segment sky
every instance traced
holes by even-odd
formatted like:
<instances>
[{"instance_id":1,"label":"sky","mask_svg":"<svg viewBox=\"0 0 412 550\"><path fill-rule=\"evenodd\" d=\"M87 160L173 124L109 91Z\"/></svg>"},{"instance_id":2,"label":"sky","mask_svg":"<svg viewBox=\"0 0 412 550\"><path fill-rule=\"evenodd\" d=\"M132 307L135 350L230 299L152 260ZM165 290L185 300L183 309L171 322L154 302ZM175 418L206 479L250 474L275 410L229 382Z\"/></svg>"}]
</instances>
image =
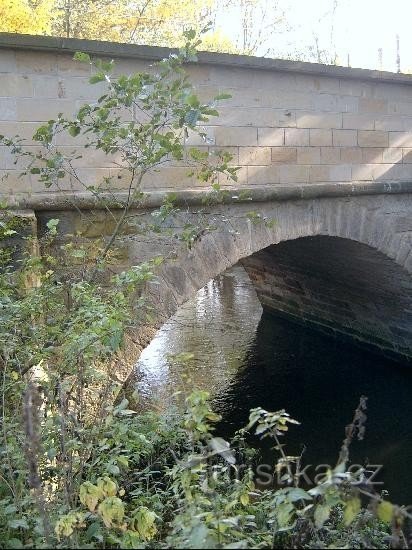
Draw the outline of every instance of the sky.
<instances>
[{"instance_id":1,"label":"sky","mask_svg":"<svg viewBox=\"0 0 412 550\"><path fill-rule=\"evenodd\" d=\"M273 49L271 57L286 57L294 51L307 56L309 46L314 45L317 36L320 48L332 52L336 51L339 65L348 65L348 55L350 66L393 71L397 71L396 52L396 36L399 35L400 51L400 63L402 71L412 71L412 0L393 0L389 2L382 0L268 0L274 8L276 4L285 12L289 30L278 26L280 32L272 34L267 45ZM223 29L234 37L240 32L235 11L224 10L221 20ZM264 55L267 49L266 45L257 54ZM382 64L379 59L378 49L382 48Z\"/></svg>"}]
</instances>

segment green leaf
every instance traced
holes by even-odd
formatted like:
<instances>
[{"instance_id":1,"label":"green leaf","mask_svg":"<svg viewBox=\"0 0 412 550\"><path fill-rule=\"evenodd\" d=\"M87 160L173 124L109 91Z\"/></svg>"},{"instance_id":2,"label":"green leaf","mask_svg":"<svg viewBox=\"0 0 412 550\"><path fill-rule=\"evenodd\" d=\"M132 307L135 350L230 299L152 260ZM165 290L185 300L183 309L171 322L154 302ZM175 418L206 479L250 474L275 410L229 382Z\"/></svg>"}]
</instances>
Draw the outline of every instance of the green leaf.
<instances>
[{"instance_id":1,"label":"green leaf","mask_svg":"<svg viewBox=\"0 0 412 550\"><path fill-rule=\"evenodd\" d=\"M228 93L221 93L214 97L214 100L223 100L232 98L232 95Z\"/></svg>"},{"instance_id":2,"label":"green leaf","mask_svg":"<svg viewBox=\"0 0 412 550\"><path fill-rule=\"evenodd\" d=\"M89 83L92 84L93 84L104 81L105 80L105 76L104 73L100 72L99 72L89 78Z\"/></svg>"},{"instance_id":3,"label":"green leaf","mask_svg":"<svg viewBox=\"0 0 412 550\"><path fill-rule=\"evenodd\" d=\"M18 519L10 520L8 522L8 527L10 527L12 529L29 529L29 526L25 518L22 519Z\"/></svg>"},{"instance_id":4,"label":"green leaf","mask_svg":"<svg viewBox=\"0 0 412 550\"><path fill-rule=\"evenodd\" d=\"M75 137L80 133L80 127L76 125L71 125L69 128L68 133L69 131L70 136Z\"/></svg>"},{"instance_id":5,"label":"green leaf","mask_svg":"<svg viewBox=\"0 0 412 550\"><path fill-rule=\"evenodd\" d=\"M41 172L40 168L36 167L34 167L30 169L30 173L33 174L40 174Z\"/></svg>"},{"instance_id":6,"label":"green leaf","mask_svg":"<svg viewBox=\"0 0 412 550\"><path fill-rule=\"evenodd\" d=\"M91 61L89 54L82 52L76 52L74 55L73 60L85 63L90 63Z\"/></svg>"}]
</instances>

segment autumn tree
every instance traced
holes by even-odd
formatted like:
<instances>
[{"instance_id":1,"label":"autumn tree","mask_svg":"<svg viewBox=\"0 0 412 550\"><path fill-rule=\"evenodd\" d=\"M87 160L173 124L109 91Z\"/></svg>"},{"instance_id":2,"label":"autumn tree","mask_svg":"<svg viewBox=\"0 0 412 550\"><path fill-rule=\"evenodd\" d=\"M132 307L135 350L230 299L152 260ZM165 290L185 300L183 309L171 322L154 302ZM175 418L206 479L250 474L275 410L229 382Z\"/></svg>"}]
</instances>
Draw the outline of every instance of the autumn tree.
<instances>
[{"instance_id":1,"label":"autumn tree","mask_svg":"<svg viewBox=\"0 0 412 550\"><path fill-rule=\"evenodd\" d=\"M6 32L26 34L50 34L51 30L51 26L52 14L55 2L54 0L1 0L0 5L0 32Z\"/></svg>"}]
</instances>

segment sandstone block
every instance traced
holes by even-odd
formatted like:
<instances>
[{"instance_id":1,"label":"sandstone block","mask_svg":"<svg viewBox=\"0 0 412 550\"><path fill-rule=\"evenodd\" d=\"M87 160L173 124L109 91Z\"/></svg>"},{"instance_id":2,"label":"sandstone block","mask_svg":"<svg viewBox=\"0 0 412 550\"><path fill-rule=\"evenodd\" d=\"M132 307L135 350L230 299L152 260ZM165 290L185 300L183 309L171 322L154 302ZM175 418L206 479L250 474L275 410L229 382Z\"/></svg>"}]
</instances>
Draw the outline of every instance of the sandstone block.
<instances>
[{"instance_id":1,"label":"sandstone block","mask_svg":"<svg viewBox=\"0 0 412 550\"><path fill-rule=\"evenodd\" d=\"M341 150L341 161L342 163L351 164L360 164L362 161L362 151L360 148L354 147L342 147Z\"/></svg>"},{"instance_id":2,"label":"sandstone block","mask_svg":"<svg viewBox=\"0 0 412 550\"><path fill-rule=\"evenodd\" d=\"M360 130L358 133L358 145L361 147L388 147L389 141L388 132L382 131L374 131Z\"/></svg>"},{"instance_id":3,"label":"sandstone block","mask_svg":"<svg viewBox=\"0 0 412 550\"><path fill-rule=\"evenodd\" d=\"M332 146L332 130L328 129L310 129L310 146Z\"/></svg>"},{"instance_id":4,"label":"sandstone block","mask_svg":"<svg viewBox=\"0 0 412 550\"><path fill-rule=\"evenodd\" d=\"M338 147L322 147L321 150L320 160L321 164L339 164L341 160L340 153L340 148Z\"/></svg>"},{"instance_id":5,"label":"sandstone block","mask_svg":"<svg viewBox=\"0 0 412 550\"><path fill-rule=\"evenodd\" d=\"M239 147L239 165L256 165L260 166L265 165L271 165L271 151L270 147Z\"/></svg>"},{"instance_id":6,"label":"sandstone block","mask_svg":"<svg viewBox=\"0 0 412 550\"><path fill-rule=\"evenodd\" d=\"M285 138L283 133L285 132L283 128L258 128L258 142L259 146L283 146Z\"/></svg>"},{"instance_id":7,"label":"sandstone block","mask_svg":"<svg viewBox=\"0 0 412 550\"><path fill-rule=\"evenodd\" d=\"M297 164L320 164L320 147L298 147L297 150Z\"/></svg>"},{"instance_id":8,"label":"sandstone block","mask_svg":"<svg viewBox=\"0 0 412 550\"><path fill-rule=\"evenodd\" d=\"M357 145L357 130L343 130L345 129L340 130L336 129L337 130L333 130L333 145L336 146L348 146L348 147Z\"/></svg>"},{"instance_id":9,"label":"sandstone block","mask_svg":"<svg viewBox=\"0 0 412 550\"><path fill-rule=\"evenodd\" d=\"M257 146L257 128L245 127L215 127L215 144L218 146Z\"/></svg>"},{"instance_id":10,"label":"sandstone block","mask_svg":"<svg viewBox=\"0 0 412 550\"><path fill-rule=\"evenodd\" d=\"M284 165L279 167L280 183L305 183L309 182L310 167L303 165Z\"/></svg>"},{"instance_id":11,"label":"sandstone block","mask_svg":"<svg viewBox=\"0 0 412 550\"><path fill-rule=\"evenodd\" d=\"M362 98L359 98L359 113L380 113L384 114L388 112L388 103L387 99Z\"/></svg>"},{"instance_id":12,"label":"sandstone block","mask_svg":"<svg viewBox=\"0 0 412 550\"><path fill-rule=\"evenodd\" d=\"M309 129L302 129L287 128L285 131L285 146L309 146Z\"/></svg>"},{"instance_id":13,"label":"sandstone block","mask_svg":"<svg viewBox=\"0 0 412 550\"><path fill-rule=\"evenodd\" d=\"M297 147L273 147L271 157L272 163L277 164L295 164L297 161Z\"/></svg>"},{"instance_id":14,"label":"sandstone block","mask_svg":"<svg viewBox=\"0 0 412 550\"><path fill-rule=\"evenodd\" d=\"M343 129L354 129L371 130L375 129L375 120L373 116L363 114L345 113L343 115Z\"/></svg>"},{"instance_id":15,"label":"sandstone block","mask_svg":"<svg viewBox=\"0 0 412 550\"><path fill-rule=\"evenodd\" d=\"M402 148L388 148L383 150L383 163L391 164L395 164L403 162L402 161Z\"/></svg>"},{"instance_id":16,"label":"sandstone block","mask_svg":"<svg viewBox=\"0 0 412 550\"><path fill-rule=\"evenodd\" d=\"M342 114L338 113L329 113L307 112L299 112L299 110L296 114L296 123L298 128L324 128L329 129L338 128L342 128Z\"/></svg>"},{"instance_id":17,"label":"sandstone block","mask_svg":"<svg viewBox=\"0 0 412 550\"><path fill-rule=\"evenodd\" d=\"M378 164L383 162L383 153L385 149L383 148L362 148L364 149L360 149L362 154L362 162L368 164Z\"/></svg>"},{"instance_id":18,"label":"sandstone block","mask_svg":"<svg viewBox=\"0 0 412 550\"><path fill-rule=\"evenodd\" d=\"M269 166L247 166L247 180L248 184L252 185L256 185L277 184L280 180L279 167L273 165Z\"/></svg>"}]
</instances>

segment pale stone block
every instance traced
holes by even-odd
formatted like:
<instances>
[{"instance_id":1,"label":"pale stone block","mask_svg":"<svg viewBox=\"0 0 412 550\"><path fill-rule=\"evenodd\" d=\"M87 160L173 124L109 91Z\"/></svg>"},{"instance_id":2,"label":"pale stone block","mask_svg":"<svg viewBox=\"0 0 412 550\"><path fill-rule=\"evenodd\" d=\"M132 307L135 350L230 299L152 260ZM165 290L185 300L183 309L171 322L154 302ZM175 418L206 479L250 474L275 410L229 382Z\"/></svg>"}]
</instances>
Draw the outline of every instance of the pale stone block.
<instances>
[{"instance_id":1,"label":"pale stone block","mask_svg":"<svg viewBox=\"0 0 412 550\"><path fill-rule=\"evenodd\" d=\"M105 168L114 167L118 165L122 165L121 155L119 152L112 154L106 154L100 149L78 147L74 150L73 147L61 146L58 150L67 158L72 158L72 166L76 168L88 168L92 167L99 168ZM79 157L81 158L74 158Z\"/></svg>"},{"instance_id":2,"label":"pale stone block","mask_svg":"<svg viewBox=\"0 0 412 550\"><path fill-rule=\"evenodd\" d=\"M302 129L287 128L285 131L285 146L309 146L309 129Z\"/></svg>"},{"instance_id":3,"label":"pale stone block","mask_svg":"<svg viewBox=\"0 0 412 550\"><path fill-rule=\"evenodd\" d=\"M390 101L388 104L388 113L391 113L401 115L412 115L412 102L404 101Z\"/></svg>"},{"instance_id":4,"label":"pale stone block","mask_svg":"<svg viewBox=\"0 0 412 550\"><path fill-rule=\"evenodd\" d=\"M388 148L383 150L383 163L391 164L395 164L403 162L402 161L402 148Z\"/></svg>"},{"instance_id":5,"label":"pale stone block","mask_svg":"<svg viewBox=\"0 0 412 550\"><path fill-rule=\"evenodd\" d=\"M357 145L357 130L345 130L333 130L333 145L336 146L349 146L349 147Z\"/></svg>"},{"instance_id":6,"label":"pale stone block","mask_svg":"<svg viewBox=\"0 0 412 550\"><path fill-rule=\"evenodd\" d=\"M259 165L259 166L271 164L271 151L270 147L239 147L239 164L242 165Z\"/></svg>"},{"instance_id":7,"label":"pale stone block","mask_svg":"<svg viewBox=\"0 0 412 550\"><path fill-rule=\"evenodd\" d=\"M24 155L22 156L12 152L12 148L5 146L0 146L0 169L9 170L16 170L25 171L28 167L31 161L31 157L28 155ZM39 147L31 146L24 147L24 151L33 155L37 154L40 150Z\"/></svg>"},{"instance_id":8,"label":"pale stone block","mask_svg":"<svg viewBox=\"0 0 412 550\"><path fill-rule=\"evenodd\" d=\"M312 93L312 108L317 111L326 112L332 111L335 112L339 112L338 103L339 96L335 95L327 94Z\"/></svg>"},{"instance_id":9,"label":"pale stone block","mask_svg":"<svg viewBox=\"0 0 412 550\"><path fill-rule=\"evenodd\" d=\"M59 83L59 79L58 75L37 75L37 74L30 77L33 83L33 95L40 99L56 99L64 97L61 87Z\"/></svg>"},{"instance_id":10,"label":"pale stone block","mask_svg":"<svg viewBox=\"0 0 412 550\"><path fill-rule=\"evenodd\" d=\"M9 121L17 119L17 104L16 99L12 98L2 98L0 101L0 121Z\"/></svg>"},{"instance_id":11,"label":"pale stone block","mask_svg":"<svg viewBox=\"0 0 412 550\"><path fill-rule=\"evenodd\" d=\"M326 92L334 94L340 94L340 83L338 78L322 77L313 77L313 89L320 92Z\"/></svg>"},{"instance_id":12,"label":"pale stone block","mask_svg":"<svg viewBox=\"0 0 412 550\"><path fill-rule=\"evenodd\" d=\"M374 164L363 164L359 165L352 165L352 180L357 181L370 181L374 180L375 171L376 167Z\"/></svg>"},{"instance_id":13,"label":"pale stone block","mask_svg":"<svg viewBox=\"0 0 412 550\"><path fill-rule=\"evenodd\" d=\"M336 165L330 166L329 177L330 181L337 182L351 181L352 175L351 166L342 164L340 165Z\"/></svg>"},{"instance_id":14,"label":"pale stone block","mask_svg":"<svg viewBox=\"0 0 412 550\"><path fill-rule=\"evenodd\" d=\"M412 164L412 148L404 148L402 149L403 155L403 163L408 164Z\"/></svg>"},{"instance_id":15,"label":"pale stone block","mask_svg":"<svg viewBox=\"0 0 412 550\"><path fill-rule=\"evenodd\" d=\"M0 49L0 73L16 73L16 64L15 51L6 49Z\"/></svg>"},{"instance_id":16,"label":"pale stone block","mask_svg":"<svg viewBox=\"0 0 412 550\"><path fill-rule=\"evenodd\" d=\"M349 113L343 113L343 129L354 129L371 130L375 129L375 119L369 115Z\"/></svg>"},{"instance_id":17,"label":"pale stone block","mask_svg":"<svg viewBox=\"0 0 412 550\"><path fill-rule=\"evenodd\" d=\"M284 134L285 130L282 128L258 128L258 144L261 146L280 146L284 145L285 139Z\"/></svg>"},{"instance_id":18,"label":"pale stone block","mask_svg":"<svg viewBox=\"0 0 412 550\"><path fill-rule=\"evenodd\" d=\"M248 184L248 167L244 166L238 168L236 173L237 181L235 181L230 177L225 174L219 173L218 176L218 183L222 186L231 187L235 187L238 185L243 186Z\"/></svg>"},{"instance_id":19,"label":"pale stone block","mask_svg":"<svg viewBox=\"0 0 412 550\"><path fill-rule=\"evenodd\" d=\"M231 160L227 163L231 166L235 166L239 165L239 148L237 147L210 147L209 150L210 156L209 154L209 159L212 163L214 161L213 160L218 158L219 152L227 152L232 156L232 160Z\"/></svg>"},{"instance_id":20,"label":"pale stone block","mask_svg":"<svg viewBox=\"0 0 412 550\"><path fill-rule=\"evenodd\" d=\"M21 170L0 170L0 194L7 194L30 193L31 189L30 179L28 175L21 177Z\"/></svg>"},{"instance_id":21,"label":"pale stone block","mask_svg":"<svg viewBox=\"0 0 412 550\"><path fill-rule=\"evenodd\" d=\"M339 182L350 181L352 176L351 171L351 166L343 165L322 165L318 166L312 166L310 172L310 182Z\"/></svg>"},{"instance_id":22,"label":"pale stone block","mask_svg":"<svg viewBox=\"0 0 412 550\"><path fill-rule=\"evenodd\" d=\"M412 132L389 132L389 147L412 147Z\"/></svg>"},{"instance_id":23,"label":"pale stone block","mask_svg":"<svg viewBox=\"0 0 412 550\"><path fill-rule=\"evenodd\" d=\"M330 173L330 166L326 165L320 165L316 166L311 166L310 169L310 182L314 183L321 182L328 182L330 181L329 177Z\"/></svg>"},{"instance_id":24,"label":"pale stone block","mask_svg":"<svg viewBox=\"0 0 412 550\"><path fill-rule=\"evenodd\" d=\"M351 164L360 164L362 161L362 151L360 148L354 147L342 147L341 150L341 161L342 163Z\"/></svg>"},{"instance_id":25,"label":"pale stone block","mask_svg":"<svg viewBox=\"0 0 412 550\"><path fill-rule=\"evenodd\" d=\"M210 145L214 145L216 140L215 139L215 128L211 126L199 126L197 129L200 133L205 135L199 135L199 133L191 130L188 131L188 136L184 138L184 142L185 146L193 146Z\"/></svg>"},{"instance_id":26,"label":"pale stone block","mask_svg":"<svg viewBox=\"0 0 412 550\"><path fill-rule=\"evenodd\" d=\"M346 95L352 96L367 97L372 97L373 93L373 85L368 83L360 82L350 79L343 79L343 77L340 81L340 90L341 94Z\"/></svg>"},{"instance_id":27,"label":"pale stone block","mask_svg":"<svg viewBox=\"0 0 412 550\"><path fill-rule=\"evenodd\" d=\"M68 74L71 76L90 76L92 71L92 66L88 63L84 63L77 61L73 60L73 55L69 54L64 54L62 53L58 55L57 62L57 69L59 74L64 75Z\"/></svg>"},{"instance_id":28,"label":"pale stone block","mask_svg":"<svg viewBox=\"0 0 412 550\"><path fill-rule=\"evenodd\" d=\"M332 146L332 130L324 129L310 129L310 146Z\"/></svg>"},{"instance_id":29,"label":"pale stone block","mask_svg":"<svg viewBox=\"0 0 412 550\"><path fill-rule=\"evenodd\" d=\"M268 90L266 102L271 106L278 108L291 109L303 109L308 110L312 109L312 101L311 94L304 92L299 92L291 89L287 90L276 90L276 88L273 90Z\"/></svg>"},{"instance_id":30,"label":"pale stone block","mask_svg":"<svg viewBox=\"0 0 412 550\"><path fill-rule=\"evenodd\" d=\"M359 98L359 113L377 113L386 114L388 111L388 101L385 99L363 98Z\"/></svg>"},{"instance_id":31,"label":"pale stone block","mask_svg":"<svg viewBox=\"0 0 412 550\"><path fill-rule=\"evenodd\" d=\"M388 132L380 131L374 131L360 130L358 133L358 145L361 147L388 147L389 141Z\"/></svg>"},{"instance_id":32,"label":"pale stone block","mask_svg":"<svg viewBox=\"0 0 412 550\"><path fill-rule=\"evenodd\" d=\"M296 127L296 116L294 111L280 109L268 108L248 107L236 108L218 107L219 117L212 117L210 122L217 126L241 126L264 127L276 128L281 127Z\"/></svg>"},{"instance_id":33,"label":"pale stone block","mask_svg":"<svg viewBox=\"0 0 412 550\"><path fill-rule=\"evenodd\" d=\"M215 141L216 145L229 146L253 146L258 144L257 139L257 128L245 127L215 127Z\"/></svg>"},{"instance_id":34,"label":"pale stone block","mask_svg":"<svg viewBox=\"0 0 412 550\"><path fill-rule=\"evenodd\" d=\"M75 102L68 100L55 100L51 99L47 101L39 99L17 99L17 119L20 121L32 122L31 121L43 122L57 117L58 113L63 113L64 116L71 117L75 114Z\"/></svg>"},{"instance_id":35,"label":"pale stone block","mask_svg":"<svg viewBox=\"0 0 412 550\"><path fill-rule=\"evenodd\" d=\"M329 129L338 128L342 128L342 113L326 113L304 112L299 112L299 110L296 114L296 124L298 128L324 128Z\"/></svg>"},{"instance_id":36,"label":"pale stone block","mask_svg":"<svg viewBox=\"0 0 412 550\"><path fill-rule=\"evenodd\" d=\"M403 117L395 116L386 116L384 117L380 117L375 120L375 129L382 131L403 131L405 128ZM412 130L412 125L411 128Z\"/></svg>"},{"instance_id":37,"label":"pale stone block","mask_svg":"<svg viewBox=\"0 0 412 550\"><path fill-rule=\"evenodd\" d=\"M320 147L299 147L297 150L297 164L320 164Z\"/></svg>"},{"instance_id":38,"label":"pale stone block","mask_svg":"<svg viewBox=\"0 0 412 550\"><path fill-rule=\"evenodd\" d=\"M57 54L50 52L29 51L31 50L17 50L15 53L17 71L24 74L42 73L43 74L57 74Z\"/></svg>"},{"instance_id":39,"label":"pale stone block","mask_svg":"<svg viewBox=\"0 0 412 550\"><path fill-rule=\"evenodd\" d=\"M35 143L32 139L35 132L38 127L38 123L25 123L23 122L17 123L14 121L4 121L0 123L0 134L5 136L11 138L15 137L17 135L26 141L25 142L24 145L32 145Z\"/></svg>"},{"instance_id":40,"label":"pale stone block","mask_svg":"<svg viewBox=\"0 0 412 550\"><path fill-rule=\"evenodd\" d=\"M407 132L412 132L412 117L408 117L404 116L406 117L401 117L401 119L403 122L403 130Z\"/></svg>"},{"instance_id":41,"label":"pale stone block","mask_svg":"<svg viewBox=\"0 0 412 550\"><path fill-rule=\"evenodd\" d=\"M248 176L247 177L248 184L255 185L277 184L280 180L279 167L273 165L271 166L247 166L247 172Z\"/></svg>"},{"instance_id":42,"label":"pale stone block","mask_svg":"<svg viewBox=\"0 0 412 550\"><path fill-rule=\"evenodd\" d=\"M277 164L296 164L297 160L297 147L273 147L272 150L272 156L271 154L272 163Z\"/></svg>"},{"instance_id":43,"label":"pale stone block","mask_svg":"<svg viewBox=\"0 0 412 550\"><path fill-rule=\"evenodd\" d=\"M322 147L321 149L321 153L320 160L321 164L339 164L341 160L340 155L340 148L338 147Z\"/></svg>"},{"instance_id":44,"label":"pale stone block","mask_svg":"<svg viewBox=\"0 0 412 550\"><path fill-rule=\"evenodd\" d=\"M344 113L357 113L358 111L358 97L348 96L344 95L346 96L336 96L338 97L337 104L337 111Z\"/></svg>"},{"instance_id":45,"label":"pale stone block","mask_svg":"<svg viewBox=\"0 0 412 550\"><path fill-rule=\"evenodd\" d=\"M169 167L169 168L156 171L153 170L145 176L144 187L147 190L153 189L188 188L193 188L210 185L206 182L199 182L195 176L191 176L189 175L192 170L188 167Z\"/></svg>"},{"instance_id":46,"label":"pale stone block","mask_svg":"<svg viewBox=\"0 0 412 550\"><path fill-rule=\"evenodd\" d=\"M303 165L284 165L279 167L280 183L305 183L309 182L310 167Z\"/></svg>"},{"instance_id":47,"label":"pale stone block","mask_svg":"<svg viewBox=\"0 0 412 550\"><path fill-rule=\"evenodd\" d=\"M94 84L90 84L88 78L80 77L68 77L70 78L60 77L58 81L58 97L78 100L85 99L92 101L107 93L108 89L107 83L103 82Z\"/></svg>"},{"instance_id":48,"label":"pale stone block","mask_svg":"<svg viewBox=\"0 0 412 550\"><path fill-rule=\"evenodd\" d=\"M383 154L385 150L384 148L364 148L362 149L358 149L361 151L362 155L362 162L366 164L379 164L383 162Z\"/></svg>"},{"instance_id":49,"label":"pale stone block","mask_svg":"<svg viewBox=\"0 0 412 550\"><path fill-rule=\"evenodd\" d=\"M9 96L14 97L31 97L33 94L33 85L31 80L29 76L25 75L21 75L8 73L3 73L5 74L0 74L0 97L5 97Z\"/></svg>"}]
</instances>

